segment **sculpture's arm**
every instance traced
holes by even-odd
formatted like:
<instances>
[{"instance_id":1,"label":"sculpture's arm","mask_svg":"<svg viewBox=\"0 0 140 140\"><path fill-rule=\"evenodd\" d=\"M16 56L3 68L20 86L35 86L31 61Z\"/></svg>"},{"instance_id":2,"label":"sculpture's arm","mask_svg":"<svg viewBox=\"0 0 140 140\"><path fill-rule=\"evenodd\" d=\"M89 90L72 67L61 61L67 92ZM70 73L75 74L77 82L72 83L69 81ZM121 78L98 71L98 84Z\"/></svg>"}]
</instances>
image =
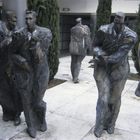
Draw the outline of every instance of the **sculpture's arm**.
<instances>
[{"instance_id":1,"label":"sculpture's arm","mask_svg":"<svg viewBox=\"0 0 140 140\"><path fill-rule=\"evenodd\" d=\"M30 67L28 63L25 58L20 55L14 54L13 56L12 54L12 59L14 64L15 64L21 68L25 70L30 71Z\"/></svg>"},{"instance_id":2,"label":"sculpture's arm","mask_svg":"<svg viewBox=\"0 0 140 140\"><path fill-rule=\"evenodd\" d=\"M129 38L124 38L123 43L122 47L121 45L117 52L113 53L112 55L108 56L107 61L107 63L117 63L121 61L128 53L134 46L136 42L137 39L133 37L127 37Z\"/></svg>"},{"instance_id":3,"label":"sculpture's arm","mask_svg":"<svg viewBox=\"0 0 140 140\"><path fill-rule=\"evenodd\" d=\"M0 44L0 48L2 49L8 46L12 41L12 37L3 37L5 38L1 39Z\"/></svg>"},{"instance_id":4,"label":"sculpture's arm","mask_svg":"<svg viewBox=\"0 0 140 140\"><path fill-rule=\"evenodd\" d=\"M105 53L102 49L103 42L105 38L104 33L104 31L103 33L100 29L99 32L98 30L93 41L92 45L93 51L93 55L97 57L102 56L100 55L105 55Z\"/></svg>"}]
</instances>

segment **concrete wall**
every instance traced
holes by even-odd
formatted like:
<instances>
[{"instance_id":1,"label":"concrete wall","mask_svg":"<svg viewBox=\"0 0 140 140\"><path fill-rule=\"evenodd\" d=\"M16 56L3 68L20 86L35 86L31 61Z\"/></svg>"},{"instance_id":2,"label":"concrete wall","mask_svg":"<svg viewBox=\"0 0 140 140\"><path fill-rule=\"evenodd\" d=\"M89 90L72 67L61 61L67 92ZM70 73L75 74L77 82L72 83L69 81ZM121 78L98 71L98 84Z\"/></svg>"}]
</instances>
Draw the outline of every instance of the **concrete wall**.
<instances>
[{"instance_id":1,"label":"concrete wall","mask_svg":"<svg viewBox=\"0 0 140 140\"><path fill-rule=\"evenodd\" d=\"M96 13L96 11L98 4L98 0L58 0L58 1L60 8L60 12L63 13ZM138 12L138 5L140 4L140 0L112 0L112 13L114 13L118 11L122 11L126 13L136 13L137 10ZM64 10L66 11L63 11Z\"/></svg>"},{"instance_id":2,"label":"concrete wall","mask_svg":"<svg viewBox=\"0 0 140 140\"><path fill-rule=\"evenodd\" d=\"M58 0L58 3L60 8L60 12L63 13L95 13L97 8L98 2L97 0ZM70 11L63 11L64 8L69 8Z\"/></svg>"},{"instance_id":3,"label":"concrete wall","mask_svg":"<svg viewBox=\"0 0 140 140\"><path fill-rule=\"evenodd\" d=\"M140 0L113 0L112 11L114 13L118 11L122 11L126 13L136 13L138 11L138 7L140 3Z\"/></svg>"},{"instance_id":4,"label":"concrete wall","mask_svg":"<svg viewBox=\"0 0 140 140\"><path fill-rule=\"evenodd\" d=\"M24 16L25 12L26 8L27 10L27 5L26 0L3 0L4 8L8 10L14 10L16 12L18 19L18 23L17 23L19 26L20 27L24 26L25 24Z\"/></svg>"}]
</instances>

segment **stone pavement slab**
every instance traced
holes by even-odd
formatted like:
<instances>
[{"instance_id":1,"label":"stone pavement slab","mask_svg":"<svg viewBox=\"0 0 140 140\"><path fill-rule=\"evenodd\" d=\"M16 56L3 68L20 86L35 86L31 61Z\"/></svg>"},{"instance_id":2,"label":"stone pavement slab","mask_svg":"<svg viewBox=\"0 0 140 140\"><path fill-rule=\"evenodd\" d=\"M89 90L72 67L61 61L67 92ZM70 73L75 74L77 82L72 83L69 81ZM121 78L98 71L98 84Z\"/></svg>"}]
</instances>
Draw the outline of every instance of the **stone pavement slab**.
<instances>
[{"instance_id":1,"label":"stone pavement slab","mask_svg":"<svg viewBox=\"0 0 140 140\"><path fill-rule=\"evenodd\" d=\"M136 97L134 93L138 83L138 81L127 80L124 90L122 94L122 103L119 115L117 120L115 134L109 135L105 130L101 138L96 138L93 133L93 129L95 124L96 110L96 104L98 96L98 93L95 81L93 77L93 68L89 68L90 64L88 63L92 57L88 56L83 61L79 78L80 82L79 84L74 84L71 79L70 66L70 56L60 58L60 64L58 72L55 78L67 80L66 82L49 89L46 92L44 99L47 103L47 109L46 118L48 125L48 130L43 133L39 131L35 140L98 140L96 139L105 140L140 140L140 110L139 112L140 104L140 98ZM13 122L3 122L1 118L2 118L2 112L0 109L0 140L33 140L26 133L26 126L23 113L21 117L22 119L22 124L18 127L13 126ZM130 61L131 72L136 73L132 63L134 62Z\"/></svg>"}]
</instances>

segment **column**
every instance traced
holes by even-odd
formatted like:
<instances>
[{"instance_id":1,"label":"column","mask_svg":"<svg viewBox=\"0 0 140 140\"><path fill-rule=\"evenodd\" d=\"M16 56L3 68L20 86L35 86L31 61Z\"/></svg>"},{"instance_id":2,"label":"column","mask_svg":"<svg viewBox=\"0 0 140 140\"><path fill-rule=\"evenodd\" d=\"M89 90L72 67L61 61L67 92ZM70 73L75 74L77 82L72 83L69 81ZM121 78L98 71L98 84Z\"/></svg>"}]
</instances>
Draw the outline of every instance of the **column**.
<instances>
[{"instance_id":1,"label":"column","mask_svg":"<svg viewBox=\"0 0 140 140\"><path fill-rule=\"evenodd\" d=\"M4 6L5 9L8 10L12 10L16 12L18 20L17 21L18 26L21 27L25 25L25 21L24 14L25 16L25 11L27 8L27 0L3 0Z\"/></svg>"}]
</instances>

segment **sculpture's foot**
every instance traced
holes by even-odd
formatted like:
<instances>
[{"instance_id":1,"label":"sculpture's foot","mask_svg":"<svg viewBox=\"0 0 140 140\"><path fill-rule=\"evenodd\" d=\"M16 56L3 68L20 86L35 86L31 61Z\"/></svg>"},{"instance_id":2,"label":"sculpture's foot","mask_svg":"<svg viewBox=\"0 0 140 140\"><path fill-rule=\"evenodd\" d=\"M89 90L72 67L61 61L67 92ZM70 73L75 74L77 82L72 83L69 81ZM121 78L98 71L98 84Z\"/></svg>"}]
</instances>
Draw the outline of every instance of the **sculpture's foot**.
<instances>
[{"instance_id":1,"label":"sculpture's foot","mask_svg":"<svg viewBox=\"0 0 140 140\"><path fill-rule=\"evenodd\" d=\"M73 79L73 82L76 83L74 84L79 83L79 80L77 79Z\"/></svg>"},{"instance_id":2,"label":"sculpture's foot","mask_svg":"<svg viewBox=\"0 0 140 140\"><path fill-rule=\"evenodd\" d=\"M45 132L47 129L47 125L48 124L44 123L40 126L40 131Z\"/></svg>"},{"instance_id":3,"label":"sculpture's foot","mask_svg":"<svg viewBox=\"0 0 140 140\"><path fill-rule=\"evenodd\" d=\"M2 117L3 121L7 121L5 122L10 121L14 120L14 117L6 114L3 114L3 119Z\"/></svg>"},{"instance_id":4,"label":"sculpture's foot","mask_svg":"<svg viewBox=\"0 0 140 140\"><path fill-rule=\"evenodd\" d=\"M30 136L33 138L37 137L36 136L36 129L32 128L27 128L27 132L29 135Z\"/></svg>"},{"instance_id":5,"label":"sculpture's foot","mask_svg":"<svg viewBox=\"0 0 140 140\"><path fill-rule=\"evenodd\" d=\"M111 126L107 128L108 135L109 134L113 134L115 129L115 127L113 126Z\"/></svg>"},{"instance_id":6,"label":"sculpture's foot","mask_svg":"<svg viewBox=\"0 0 140 140\"><path fill-rule=\"evenodd\" d=\"M94 134L97 138L101 137L101 136L103 132L103 127L101 126L97 127L96 126L94 130Z\"/></svg>"},{"instance_id":7,"label":"sculpture's foot","mask_svg":"<svg viewBox=\"0 0 140 140\"><path fill-rule=\"evenodd\" d=\"M14 125L17 126L21 123L21 121L20 117L15 117L14 121Z\"/></svg>"},{"instance_id":8,"label":"sculpture's foot","mask_svg":"<svg viewBox=\"0 0 140 140\"><path fill-rule=\"evenodd\" d=\"M136 90L135 95L138 97L140 97L140 93L139 90Z\"/></svg>"}]
</instances>

